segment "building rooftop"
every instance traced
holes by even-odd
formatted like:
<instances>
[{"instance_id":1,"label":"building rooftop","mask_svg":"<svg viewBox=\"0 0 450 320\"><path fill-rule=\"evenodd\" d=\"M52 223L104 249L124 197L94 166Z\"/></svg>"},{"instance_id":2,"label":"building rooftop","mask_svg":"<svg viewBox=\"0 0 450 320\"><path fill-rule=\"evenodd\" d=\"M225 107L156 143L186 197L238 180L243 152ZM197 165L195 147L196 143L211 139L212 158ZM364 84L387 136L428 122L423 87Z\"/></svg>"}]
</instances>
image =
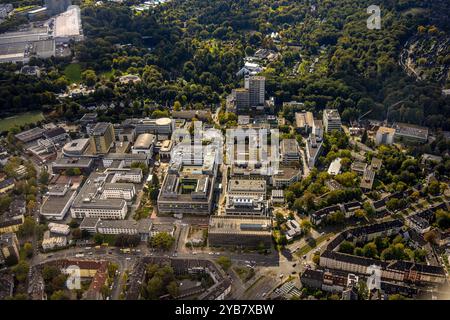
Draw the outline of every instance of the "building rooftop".
<instances>
[{"instance_id":1,"label":"building rooftop","mask_svg":"<svg viewBox=\"0 0 450 320\"><path fill-rule=\"evenodd\" d=\"M93 129L92 135L96 136L100 136L105 134L108 129L111 125L110 123L100 122L98 123L97 123Z\"/></svg>"},{"instance_id":2,"label":"building rooftop","mask_svg":"<svg viewBox=\"0 0 450 320\"><path fill-rule=\"evenodd\" d=\"M85 217L82 221L80 225L81 230L86 228L91 229L96 227L100 220L100 218L96 217Z\"/></svg>"},{"instance_id":3,"label":"building rooftop","mask_svg":"<svg viewBox=\"0 0 450 320\"><path fill-rule=\"evenodd\" d=\"M299 150L298 143L296 139L283 139L281 142L281 153L284 154L299 154Z\"/></svg>"},{"instance_id":4,"label":"building rooftop","mask_svg":"<svg viewBox=\"0 0 450 320\"><path fill-rule=\"evenodd\" d=\"M150 149L151 147L154 143L156 139L155 135L147 133L145 133L139 135L134 144L134 149Z\"/></svg>"},{"instance_id":5,"label":"building rooftop","mask_svg":"<svg viewBox=\"0 0 450 320\"><path fill-rule=\"evenodd\" d=\"M229 193L236 192L246 192L244 191L258 192L265 193L266 191L266 181L264 180L241 179L231 179L229 182L228 187L228 191Z\"/></svg>"},{"instance_id":6,"label":"building rooftop","mask_svg":"<svg viewBox=\"0 0 450 320\"><path fill-rule=\"evenodd\" d=\"M423 140L428 140L429 130L427 127L423 127L415 125L403 123L395 123L394 126L396 135L414 137L412 138L417 138Z\"/></svg>"},{"instance_id":7,"label":"building rooftop","mask_svg":"<svg viewBox=\"0 0 450 320\"><path fill-rule=\"evenodd\" d=\"M312 112L302 112L298 113L295 113L296 125L297 128L303 128L307 126L311 128L314 126L314 118Z\"/></svg>"},{"instance_id":8,"label":"building rooftop","mask_svg":"<svg viewBox=\"0 0 450 320\"><path fill-rule=\"evenodd\" d=\"M220 233L234 234L238 234L257 235L255 234L270 235L271 233L271 227L272 223L270 218L254 217L238 218L234 217L222 216L211 216L209 224L209 234Z\"/></svg>"},{"instance_id":9,"label":"building rooftop","mask_svg":"<svg viewBox=\"0 0 450 320\"><path fill-rule=\"evenodd\" d=\"M53 214L57 215L61 213L63 210L68 204L76 193L76 191L74 190L68 190L62 195L51 195L45 198L42 205L40 209L40 213L44 215L49 215Z\"/></svg>"},{"instance_id":10,"label":"building rooftop","mask_svg":"<svg viewBox=\"0 0 450 320\"><path fill-rule=\"evenodd\" d=\"M66 130L64 128L60 127L57 127L46 131L44 134L44 136L48 139L50 139L66 133Z\"/></svg>"},{"instance_id":11,"label":"building rooftop","mask_svg":"<svg viewBox=\"0 0 450 320\"><path fill-rule=\"evenodd\" d=\"M138 221L132 220L100 220L96 226L98 227L96 228L103 228L124 229L135 229L139 232L145 233L150 231L152 227L152 223L151 219L143 219ZM92 222L91 224L92 228L95 222Z\"/></svg>"},{"instance_id":12,"label":"building rooftop","mask_svg":"<svg viewBox=\"0 0 450 320\"><path fill-rule=\"evenodd\" d=\"M382 127L384 126L378 128L380 129L378 129L377 133L382 134L393 134L391 135L395 134L395 130L394 128L386 127Z\"/></svg>"},{"instance_id":13,"label":"building rooftop","mask_svg":"<svg viewBox=\"0 0 450 320\"><path fill-rule=\"evenodd\" d=\"M15 137L19 140L23 142L27 142L31 141L36 140L42 137L46 131L46 130L42 128L37 127L32 129L24 131L15 135Z\"/></svg>"},{"instance_id":14,"label":"building rooftop","mask_svg":"<svg viewBox=\"0 0 450 320\"><path fill-rule=\"evenodd\" d=\"M332 120L340 121L340 115L337 109L325 109L323 112L327 119Z\"/></svg>"},{"instance_id":15,"label":"building rooftop","mask_svg":"<svg viewBox=\"0 0 450 320\"><path fill-rule=\"evenodd\" d=\"M375 177L375 172L370 166L365 169L363 176L361 180L360 187L364 189L370 190L372 189Z\"/></svg>"}]
</instances>

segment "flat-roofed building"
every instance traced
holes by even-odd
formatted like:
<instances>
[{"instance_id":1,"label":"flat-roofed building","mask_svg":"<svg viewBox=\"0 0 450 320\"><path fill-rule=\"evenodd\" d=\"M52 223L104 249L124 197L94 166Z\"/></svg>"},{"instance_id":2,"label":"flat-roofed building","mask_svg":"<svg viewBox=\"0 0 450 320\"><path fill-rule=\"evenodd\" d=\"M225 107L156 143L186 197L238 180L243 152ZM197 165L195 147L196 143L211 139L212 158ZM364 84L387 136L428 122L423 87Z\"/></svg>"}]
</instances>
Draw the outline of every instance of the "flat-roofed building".
<instances>
[{"instance_id":1,"label":"flat-roofed building","mask_svg":"<svg viewBox=\"0 0 450 320\"><path fill-rule=\"evenodd\" d=\"M374 170L376 172L380 170L382 165L382 160L378 158L374 157L373 157L371 161L371 165L370 165L373 171Z\"/></svg>"},{"instance_id":2,"label":"flat-roofed building","mask_svg":"<svg viewBox=\"0 0 450 320\"><path fill-rule=\"evenodd\" d=\"M81 231L85 231L91 233L96 233L97 231L97 226L101 219L97 217L85 217L82 221L80 225L80 229Z\"/></svg>"},{"instance_id":3,"label":"flat-roofed building","mask_svg":"<svg viewBox=\"0 0 450 320\"><path fill-rule=\"evenodd\" d=\"M144 133L149 133L154 134L160 136L165 136L167 137L171 135L175 129L175 121L169 118L165 118L153 119L145 118L143 119L129 119L125 121L126 125L130 125L134 127L137 135Z\"/></svg>"},{"instance_id":4,"label":"flat-roofed building","mask_svg":"<svg viewBox=\"0 0 450 320\"><path fill-rule=\"evenodd\" d=\"M116 190L109 190L114 194L112 199L107 195L103 196L104 189L108 179L109 179L109 174L99 173L92 173L87 180L74 200L71 209L71 214L73 218L96 217L104 219L124 219L128 211L126 199L118 199L114 198L119 195Z\"/></svg>"},{"instance_id":5,"label":"flat-roofed building","mask_svg":"<svg viewBox=\"0 0 450 320\"><path fill-rule=\"evenodd\" d=\"M151 219L143 219L138 221L130 220L100 220L96 225L97 232L101 234L120 235L118 234L139 235L142 241L146 241L150 238L151 234L152 226L153 225Z\"/></svg>"},{"instance_id":6,"label":"flat-roofed building","mask_svg":"<svg viewBox=\"0 0 450 320\"><path fill-rule=\"evenodd\" d=\"M229 110L234 112L237 114L246 114L249 112L250 108L250 94L248 89L243 88L239 88L237 89L233 89L230 97L229 105L230 105L234 106Z\"/></svg>"},{"instance_id":7,"label":"flat-roofed building","mask_svg":"<svg viewBox=\"0 0 450 320\"><path fill-rule=\"evenodd\" d=\"M55 128L47 130L44 134L43 134L45 138L55 143L62 142L60 141L64 141L67 139L68 135L65 129L61 127L57 127Z\"/></svg>"},{"instance_id":8,"label":"flat-roofed building","mask_svg":"<svg viewBox=\"0 0 450 320\"><path fill-rule=\"evenodd\" d=\"M235 196L250 196L261 197L266 198L267 184L265 180L253 179L230 179L228 183L228 195Z\"/></svg>"},{"instance_id":9,"label":"flat-roofed building","mask_svg":"<svg viewBox=\"0 0 450 320\"><path fill-rule=\"evenodd\" d=\"M68 157L72 157L83 156L86 152L87 151L90 145L90 139L77 139L72 141L65 144L62 150L63 155L67 156Z\"/></svg>"},{"instance_id":10,"label":"flat-roofed building","mask_svg":"<svg viewBox=\"0 0 450 320\"><path fill-rule=\"evenodd\" d=\"M310 169L314 168L318 159L321 154L322 150L322 142L317 140L316 136L311 134L308 138L306 142L306 152L307 164Z\"/></svg>"},{"instance_id":11,"label":"flat-roofed building","mask_svg":"<svg viewBox=\"0 0 450 320\"><path fill-rule=\"evenodd\" d=\"M395 123L393 127L395 128L395 140L406 143L425 143L428 141L429 129L426 127L403 123Z\"/></svg>"},{"instance_id":12,"label":"flat-roofed building","mask_svg":"<svg viewBox=\"0 0 450 320\"><path fill-rule=\"evenodd\" d=\"M66 236L70 234L70 229L69 225L56 223L49 223L48 225L49 231L53 234L58 234Z\"/></svg>"},{"instance_id":13,"label":"flat-roofed building","mask_svg":"<svg viewBox=\"0 0 450 320\"><path fill-rule=\"evenodd\" d=\"M13 258L14 258L18 261L20 256L19 255L19 248L20 250L19 242L15 233L3 233L5 234L0 234L0 265L4 264L4 263Z\"/></svg>"},{"instance_id":14,"label":"flat-roofed building","mask_svg":"<svg viewBox=\"0 0 450 320\"><path fill-rule=\"evenodd\" d=\"M342 130L341 126L342 124L340 115L337 109L327 109L323 110L323 123L325 131L325 132L329 133L333 131L334 130L340 131Z\"/></svg>"},{"instance_id":15,"label":"flat-roofed building","mask_svg":"<svg viewBox=\"0 0 450 320\"><path fill-rule=\"evenodd\" d=\"M143 153L144 154L148 154L150 157L153 156L153 151L156 140L156 136L152 134L146 133L142 134L140 134L136 140L133 147L132 148L132 153L135 154Z\"/></svg>"},{"instance_id":16,"label":"flat-roofed building","mask_svg":"<svg viewBox=\"0 0 450 320\"><path fill-rule=\"evenodd\" d=\"M43 137L46 130L42 128L37 127L32 129L21 132L15 135L15 138L19 140L20 142L25 143L31 142L39 139Z\"/></svg>"},{"instance_id":17,"label":"flat-roofed building","mask_svg":"<svg viewBox=\"0 0 450 320\"><path fill-rule=\"evenodd\" d=\"M108 154L104 156L102 161L105 168L110 168L113 164L114 163L119 163L119 168L129 167L134 163L141 163L147 165L149 164L150 158L148 154L137 154L117 153L108 153Z\"/></svg>"},{"instance_id":18,"label":"flat-roofed building","mask_svg":"<svg viewBox=\"0 0 450 320\"><path fill-rule=\"evenodd\" d=\"M143 178L143 176L142 169L138 168L110 168L105 170L106 173L110 173L114 175L113 176L111 180L111 183L118 183L122 182L129 183L133 183L137 184L142 182Z\"/></svg>"},{"instance_id":19,"label":"flat-roofed building","mask_svg":"<svg viewBox=\"0 0 450 320\"><path fill-rule=\"evenodd\" d=\"M264 76L246 76L244 81L245 83L244 87L249 91L249 103L250 107L252 107L264 105L265 101L265 82L266 80Z\"/></svg>"},{"instance_id":20,"label":"flat-roofed building","mask_svg":"<svg viewBox=\"0 0 450 320\"><path fill-rule=\"evenodd\" d=\"M298 164L300 160L300 153L298 143L296 139L284 139L281 141L280 150L283 164L286 165L293 163L294 163Z\"/></svg>"},{"instance_id":21,"label":"flat-roofed building","mask_svg":"<svg viewBox=\"0 0 450 320\"><path fill-rule=\"evenodd\" d=\"M270 181L274 187L278 188L282 188L283 187L288 186L296 182L300 181L301 177L301 171L299 168L293 167L286 167L284 166L279 168L278 172L270 178Z\"/></svg>"},{"instance_id":22,"label":"flat-roofed building","mask_svg":"<svg viewBox=\"0 0 450 320\"><path fill-rule=\"evenodd\" d=\"M48 219L63 220L68 212L76 196L77 191L71 188L70 184L59 184L50 186L49 190L44 197L43 202L40 209L40 214Z\"/></svg>"},{"instance_id":23,"label":"flat-roofed building","mask_svg":"<svg viewBox=\"0 0 450 320\"><path fill-rule=\"evenodd\" d=\"M161 144L161 145L158 152L159 152L160 159L170 159L173 146L173 142L170 140L164 140Z\"/></svg>"},{"instance_id":24,"label":"flat-roofed building","mask_svg":"<svg viewBox=\"0 0 450 320\"><path fill-rule=\"evenodd\" d=\"M45 231L44 236L41 244L43 249L46 250L52 250L58 248L62 248L67 246L67 238L62 236L52 236L50 235L50 231Z\"/></svg>"},{"instance_id":25,"label":"flat-roofed building","mask_svg":"<svg viewBox=\"0 0 450 320\"><path fill-rule=\"evenodd\" d=\"M385 127L379 127L379 129L377 130L375 139L376 145L383 145L381 144L388 145L392 145L394 142L395 131L397 131L393 128Z\"/></svg>"},{"instance_id":26,"label":"flat-roofed building","mask_svg":"<svg viewBox=\"0 0 450 320\"><path fill-rule=\"evenodd\" d=\"M263 246L267 248L271 246L272 240L272 230L271 232L272 223L271 219L258 217L245 217L213 216L210 219L208 231L208 241L210 246L215 247L227 246L244 247L256 248Z\"/></svg>"},{"instance_id":27,"label":"flat-roofed building","mask_svg":"<svg viewBox=\"0 0 450 320\"><path fill-rule=\"evenodd\" d=\"M158 198L158 211L167 214L178 214L182 213L206 215L211 213L213 209L214 186L217 173L219 148L215 146L201 146L202 150L189 146L178 145L173 151L171 160L167 174L162 184Z\"/></svg>"},{"instance_id":28,"label":"flat-roofed building","mask_svg":"<svg viewBox=\"0 0 450 320\"><path fill-rule=\"evenodd\" d=\"M244 196L240 195L238 196L228 195L226 198L225 211L226 215L235 216L259 216L263 217L269 215L268 201L262 197L248 196Z\"/></svg>"},{"instance_id":29,"label":"flat-roofed building","mask_svg":"<svg viewBox=\"0 0 450 320\"><path fill-rule=\"evenodd\" d=\"M307 133L313 128L314 124L314 120L313 113L311 112L297 112L296 114L295 112L296 128L301 130Z\"/></svg>"},{"instance_id":30,"label":"flat-roofed building","mask_svg":"<svg viewBox=\"0 0 450 320\"><path fill-rule=\"evenodd\" d=\"M323 134L324 132L323 125L323 121L321 120L314 120L314 122L312 130L312 134L316 136L316 137L320 142L323 138Z\"/></svg>"},{"instance_id":31,"label":"flat-roofed building","mask_svg":"<svg viewBox=\"0 0 450 320\"><path fill-rule=\"evenodd\" d=\"M60 174L70 169L74 169L79 168L82 174L89 174L93 170L94 166L94 160L90 158L60 158L53 162L51 167L54 174Z\"/></svg>"},{"instance_id":32,"label":"flat-roofed building","mask_svg":"<svg viewBox=\"0 0 450 320\"><path fill-rule=\"evenodd\" d=\"M371 166L368 166L365 170L360 184L360 188L365 191L369 191L372 190L373 185L375 178L375 172Z\"/></svg>"},{"instance_id":33,"label":"flat-roofed building","mask_svg":"<svg viewBox=\"0 0 450 320\"><path fill-rule=\"evenodd\" d=\"M328 171L327 171L329 175L338 175L341 171L341 158L335 158L337 159L333 160L329 167Z\"/></svg>"},{"instance_id":34,"label":"flat-roofed building","mask_svg":"<svg viewBox=\"0 0 450 320\"><path fill-rule=\"evenodd\" d=\"M95 154L107 154L110 150L114 144L115 140L114 126L110 123L101 122L97 123L93 129L90 139L90 143L92 147Z\"/></svg>"},{"instance_id":35,"label":"flat-roofed building","mask_svg":"<svg viewBox=\"0 0 450 320\"><path fill-rule=\"evenodd\" d=\"M123 199L127 201L131 201L134 197L136 194L135 186L133 184L127 183L105 183L103 187L103 191L101 197L103 199Z\"/></svg>"},{"instance_id":36,"label":"flat-roofed building","mask_svg":"<svg viewBox=\"0 0 450 320\"><path fill-rule=\"evenodd\" d=\"M363 162L360 162L356 161L351 164L351 170L360 174L364 174L365 169L367 168L367 164Z\"/></svg>"},{"instance_id":37,"label":"flat-roofed building","mask_svg":"<svg viewBox=\"0 0 450 320\"><path fill-rule=\"evenodd\" d=\"M81 17L80 8L75 5L70 5L66 11L58 15L54 20L54 24L53 37L57 43L67 43L72 40L73 41L79 41L83 40L83 33L81 21Z\"/></svg>"}]
</instances>

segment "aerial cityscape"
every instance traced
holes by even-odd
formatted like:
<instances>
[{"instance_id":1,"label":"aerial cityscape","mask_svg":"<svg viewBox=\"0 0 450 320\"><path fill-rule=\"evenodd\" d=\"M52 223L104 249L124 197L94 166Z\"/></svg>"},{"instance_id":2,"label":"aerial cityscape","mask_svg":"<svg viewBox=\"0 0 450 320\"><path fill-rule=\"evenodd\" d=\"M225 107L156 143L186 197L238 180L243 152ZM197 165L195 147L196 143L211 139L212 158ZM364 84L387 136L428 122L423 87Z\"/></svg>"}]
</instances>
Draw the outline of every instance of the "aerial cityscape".
<instances>
[{"instance_id":1,"label":"aerial cityscape","mask_svg":"<svg viewBox=\"0 0 450 320\"><path fill-rule=\"evenodd\" d=\"M284 0L0 0L0 300L387 300L450 300L450 2L443 0L424 1Z\"/></svg>"}]
</instances>

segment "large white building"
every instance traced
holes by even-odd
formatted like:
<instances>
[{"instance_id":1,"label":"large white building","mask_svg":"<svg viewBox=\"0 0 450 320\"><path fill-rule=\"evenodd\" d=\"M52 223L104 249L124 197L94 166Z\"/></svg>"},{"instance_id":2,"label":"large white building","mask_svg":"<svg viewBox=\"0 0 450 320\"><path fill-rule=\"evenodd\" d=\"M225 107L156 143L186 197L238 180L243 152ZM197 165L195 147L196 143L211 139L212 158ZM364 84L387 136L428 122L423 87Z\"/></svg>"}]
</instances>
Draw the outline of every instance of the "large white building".
<instances>
[{"instance_id":1,"label":"large white building","mask_svg":"<svg viewBox=\"0 0 450 320\"><path fill-rule=\"evenodd\" d=\"M376 135L376 144L379 145L383 145L381 144L387 145L391 145L394 143L395 131L397 131L393 128L385 127L381 127L377 130Z\"/></svg>"},{"instance_id":2,"label":"large white building","mask_svg":"<svg viewBox=\"0 0 450 320\"><path fill-rule=\"evenodd\" d=\"M107 172L103 173L92 173L86 181L79 193L73 202L71 209L71 214L73 218L78 218L91 217L105 219L124 219L128 211L127 203L133 199L136 193L134 185L129 183L113 183L109 182L116 175L112 172Z\"/></svg>"}]
</instances>

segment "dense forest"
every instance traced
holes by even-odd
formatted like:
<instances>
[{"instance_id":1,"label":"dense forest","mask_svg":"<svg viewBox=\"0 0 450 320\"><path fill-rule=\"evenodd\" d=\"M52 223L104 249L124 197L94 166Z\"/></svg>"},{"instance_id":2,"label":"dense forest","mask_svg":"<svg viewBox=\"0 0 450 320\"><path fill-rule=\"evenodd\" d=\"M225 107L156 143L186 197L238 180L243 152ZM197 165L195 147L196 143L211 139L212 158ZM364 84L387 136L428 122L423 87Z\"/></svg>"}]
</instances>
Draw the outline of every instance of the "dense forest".
<instances>
[{"instance_id":1,"label":"dense forest","mask_svg":"<svg viewBox=\"0 0 450 320\"><path fill-rule=\"evenodd\" d=\"M62 60L52 59L44 61L33 59L30 63L46 67L47 73L37 80L17 73L21 66L4 64L0 66L0 110L3 114L39 108L71 119L80 107L96 103L118 102L115 109L104 112L103 117L113 120L132 115L151 115L155 110L176 104L186 108L207 108L219 105L230 92L243 81L235 75L243 65L243 58L261 47L281 52L281 58L267 64L263 73L267 78L267 94L275 97L278 109L284 101L297 100L304 102L306 108L317 112L327 107L339 108L344 121L351 121L368 112L372 118L406 122L425 125L438 129L450 130L450 97L442 95L442 89L450 87L449 81L437 81L431 77L421 80L407 74L400 63L400 56L409 39L425 34L441 39L449 39L449 2L444 0L428 2L413 0L380 0L382 30L369 30L365 24L368 17L366 10L372 0L218 0L214 1L194 0L174 0L147 12L136 14L130 7L135 1L97 6L82 3L82 21L86 41L73 44L75 61L82 66L82 82L96 88L93 95L69 101L55 98L54 93L62 93L71 81L63 72L71 59ZM133 85L121 85L117 78L123 74L139 74L143 82ZM442 55L432 58L448 69L449 60L445 50ZM278 32L281 38L277 42L269 35L273 32ZM314 60L314 71L307 71Z\"/></svg>"}]
</instances>

